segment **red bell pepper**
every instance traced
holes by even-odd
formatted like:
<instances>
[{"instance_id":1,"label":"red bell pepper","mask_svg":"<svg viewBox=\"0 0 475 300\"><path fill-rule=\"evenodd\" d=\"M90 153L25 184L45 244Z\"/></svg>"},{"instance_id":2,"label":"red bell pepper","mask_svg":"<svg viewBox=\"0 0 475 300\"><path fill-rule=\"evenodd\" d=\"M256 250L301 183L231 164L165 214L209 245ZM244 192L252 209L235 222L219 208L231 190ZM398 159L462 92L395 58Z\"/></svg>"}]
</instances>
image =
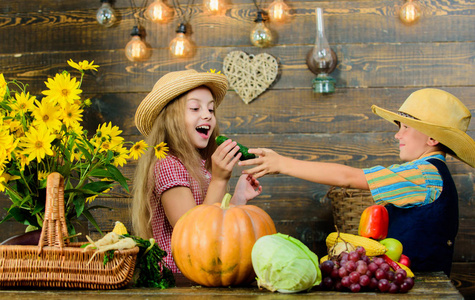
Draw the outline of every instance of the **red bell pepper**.
<instances>
[{"instance_id":1,"label":"red bell pepper","mask_svg":"<svg viewBox=\"0 0 475 300\"><path fill-rule=\"evenodd\" d=\"M389 218L387 209L381 205L372 205L364 210L361 216L358 231L358 235L365 237L372 238L377 240L386 239L388 231L388 226Z\"/></svg>"}]
</instances>

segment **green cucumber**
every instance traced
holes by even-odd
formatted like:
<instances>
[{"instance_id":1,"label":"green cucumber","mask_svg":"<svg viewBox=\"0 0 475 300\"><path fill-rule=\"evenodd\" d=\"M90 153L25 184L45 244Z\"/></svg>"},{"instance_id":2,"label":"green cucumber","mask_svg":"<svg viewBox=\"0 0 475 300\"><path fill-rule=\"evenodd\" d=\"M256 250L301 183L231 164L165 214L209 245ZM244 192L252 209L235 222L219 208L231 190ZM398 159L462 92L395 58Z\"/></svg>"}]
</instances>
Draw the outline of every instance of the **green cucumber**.
<instances>
[{"instance_id":1,"label":"green cucumber","mask_svg":"<svg viewBox=\"0 0 475 300\"><path fill-rule=\"evenodd\" d=\"M254 154L248 153L248 148L238 143L237 142L237 146L239 146L239 151L242 155L240 158L241 161L255 158L257 157ZM216 137L216 142L218 146L222 144L225 141L229 139L228 137L221 135Z\"/></svg>"}]
</instances>

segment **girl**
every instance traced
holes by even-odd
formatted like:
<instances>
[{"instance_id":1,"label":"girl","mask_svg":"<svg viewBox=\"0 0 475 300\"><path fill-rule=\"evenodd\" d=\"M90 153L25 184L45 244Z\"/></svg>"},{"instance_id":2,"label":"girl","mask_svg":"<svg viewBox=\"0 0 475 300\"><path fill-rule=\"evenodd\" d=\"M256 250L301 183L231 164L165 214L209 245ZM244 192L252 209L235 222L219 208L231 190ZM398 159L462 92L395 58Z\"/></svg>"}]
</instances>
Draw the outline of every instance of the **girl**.
<instances>
[{"instance_id":1,"label":"girl","mask_svg":"<svg viewBox=\"0 0 475 300\"><path fill-rule=\"evenodd\" d=\"M165 259L173 272L180 272L173 260L170 243L173 227L181 216L196 205L220 202L224 196L233 169L241 155L235 141L228 140L217 147L214 139L219 133L215 112L215 108L222 102L227 90L227 81L224 75L209 73L200 73L194 70L170 72L160 78L138 107L135 117L136 126L145 137L147 145L156 145L164 141L171 151L165 158L158 160L152 151L148 151L140 158L136 171L133 191L132 218L134 233L144 238L154 237L161 249L168 253ZM260 194L263 189L251 175L242 175L238 180L231 203L241 205Z\"/></svg>"}]
</instances>

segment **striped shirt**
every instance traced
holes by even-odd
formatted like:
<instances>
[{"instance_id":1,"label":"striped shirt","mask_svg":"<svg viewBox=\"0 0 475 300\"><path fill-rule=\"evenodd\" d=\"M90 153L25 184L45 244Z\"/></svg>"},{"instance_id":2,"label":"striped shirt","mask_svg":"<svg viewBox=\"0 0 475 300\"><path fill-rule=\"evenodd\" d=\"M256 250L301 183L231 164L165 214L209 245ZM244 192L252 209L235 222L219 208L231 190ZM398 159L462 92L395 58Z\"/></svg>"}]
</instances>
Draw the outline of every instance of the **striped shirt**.
<instances>
[{"instance_id":1,"label":"striped shirt","mask_svg":"<svg viewBox=\"0 0 475 300\"><path fill-rule=\"evenodd\" d=\"M171 188L179 186L190 188L194 198L196 205L202 204L204 200L204 196L201 192L199 184L191 175L179 159L173 155L169 155L155 163L154 175L155 189L151 197L152 215L151 225L152 227L153 237L157 242L160 248L168 253L164 260L168 265L173 273L178 273L180 272L173 259L171 249L171 239L173 228L167 218L162 204L160 200L161 195L166 191ZM210 173L205 167L205 162L203 159L202 164L202 171L207 179L206 191L211 177Z\"/></svg>"},{"instance_id":2,"label":"striped shirt","mask_svg":"<svg viewBox=\"0 0 475 300\"><path fill-rule=\"evenodd\" d=\"M370 168L364 170L365 176L375 202L382 205L391 204L400 207L408 208L417 206L421 206L431 203L438 198L442 190L443 183L440 175L436 167L426 160L433 158L439 159L445 162L445 157L437 153L431 153L430 155L422 157L416 160L402 164L395 164L388 167L377 166Z\"/></svg>"}]
</instances>

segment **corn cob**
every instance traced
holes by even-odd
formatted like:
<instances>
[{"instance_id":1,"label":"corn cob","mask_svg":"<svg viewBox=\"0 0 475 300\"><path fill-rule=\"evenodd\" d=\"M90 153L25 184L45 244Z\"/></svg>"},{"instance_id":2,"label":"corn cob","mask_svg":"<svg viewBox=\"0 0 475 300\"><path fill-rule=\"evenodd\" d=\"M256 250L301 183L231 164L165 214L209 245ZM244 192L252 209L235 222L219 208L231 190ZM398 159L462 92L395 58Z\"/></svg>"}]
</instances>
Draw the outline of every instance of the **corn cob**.
<instances>
[{"instance_id":1,"label":"corn cob","mask_svg":"<svg viewBox=\"0 0 475 300\"><path fill-rule=\"evenodd\" d=\"M405 265L402 264L398 262L396 262L402 269L406 271L407 275L407 277L415 277L415 276L411 269Z\"/></svg>"},{"instance_id":2,"label":"corn cob","mask_svg":"<svg viewBox=\"0 0 475 300\"><path fill-rule=\"evenodd\" d=\"M341 240L351 244L355 247L362 246L366 251L366 255L371 257L381 255L387 252L387 248L377 241L372 239L356 235L344 233L332 232L327 236L326 243L328 250L337 242Z\"/></svg>"},{"instance_id":3,"label":"corn cob","mask_svg":"<svg viewBox=\"0 0 475 300\"><path fill-rule=\"evenodd\" d=\"M320 264L328 260L329 260L329 255L324 255L326 256L321 257L320 262Z\"/></svg>"}]
</instances>

